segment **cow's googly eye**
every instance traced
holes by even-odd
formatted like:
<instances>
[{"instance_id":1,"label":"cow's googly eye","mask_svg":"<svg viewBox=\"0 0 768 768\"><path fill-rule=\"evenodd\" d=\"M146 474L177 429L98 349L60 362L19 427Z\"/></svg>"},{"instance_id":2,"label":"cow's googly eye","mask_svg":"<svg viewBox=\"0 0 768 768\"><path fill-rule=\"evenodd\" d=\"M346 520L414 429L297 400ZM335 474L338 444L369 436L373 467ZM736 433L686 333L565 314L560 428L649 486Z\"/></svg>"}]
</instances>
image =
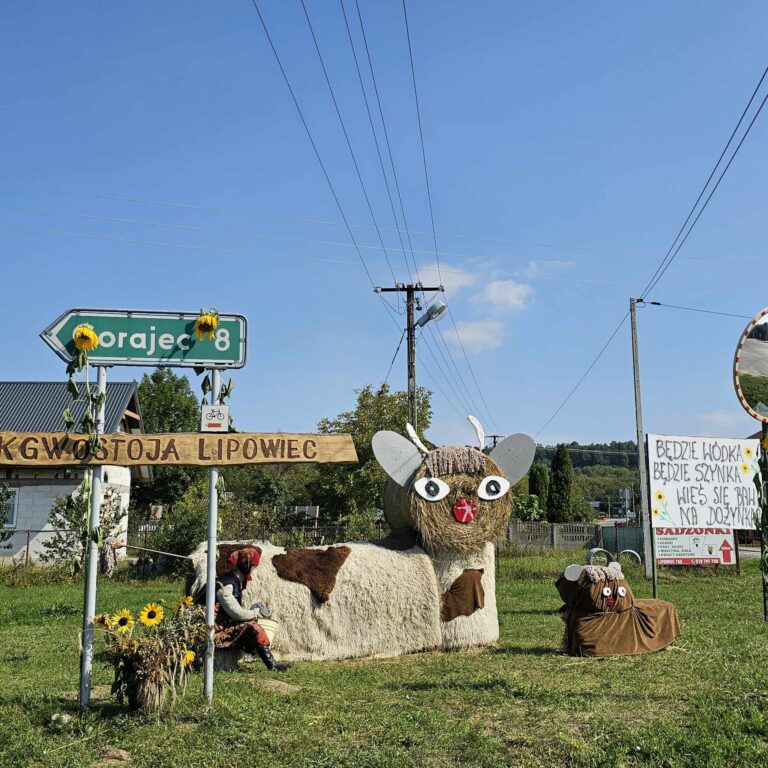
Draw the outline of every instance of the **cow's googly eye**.
<instances>
[{"instance_id":1,"label":"cow's googly eye","mask_svg":"<svg viewBox=\"0 0 768 768\"><path fill-rule=\"evenodd\" d=\"M627 592L626 588L624 586L620 586L617 590L618 594L621 598L626 596Z\"/></svg>"},{"instance_id":2,"label":"cow's googly eye","mask_svg":"<svg viewBox=\"0 0 768 768\"><path fill-rule=\"evenodd\" d=\"M505 494L509 489L510 485L509 481L502 477L498 476L488 476L481 481L477 493L480 498L486 500L494 500L499 498Z\"/></svg>"},{"instance_id":3,"label":"cow's googly eye","mask_svg":"<svg viewBox=\"0 0 768 768\"><path fill-rule=\"evenodd\" d=\"M437 501L442 499L450 493L450 488L447 483L438 478L421 478L414 483L414 488L421 497L428 501Z\"/></svg>"},{"instance_id":4,"label":"cow's googly eye","mask_svg":"<svg viewBox=\"0 0 768 768\"><path fill-rule=\"evenodd\" d=\"M602 595L605 597L610 597L612 593L612 589L607 586L602 589Z\"/></svg>"}]
</instances>

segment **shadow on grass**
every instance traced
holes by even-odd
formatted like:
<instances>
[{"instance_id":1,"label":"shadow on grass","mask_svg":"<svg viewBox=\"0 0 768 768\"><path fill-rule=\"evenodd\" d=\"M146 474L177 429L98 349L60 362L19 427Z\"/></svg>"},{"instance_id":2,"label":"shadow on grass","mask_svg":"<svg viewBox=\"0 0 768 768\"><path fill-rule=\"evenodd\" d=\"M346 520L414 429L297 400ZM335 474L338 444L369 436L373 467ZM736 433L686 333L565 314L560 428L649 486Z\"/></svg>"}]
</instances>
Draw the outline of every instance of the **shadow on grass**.
<instances>
[{"instance_id":1,"label":"shadow on grass","mask_svg":"<svg viewBox=\"0 0 768 768\"><path fill-rule=\"evenodd\" d=\"M503 646L496 648L491 648L487 649L488 653L503 655L520 655L524 656L528 655L537 656L559 656L564 654L559 648L551 646Z\"/></svg>"}]
</instances>

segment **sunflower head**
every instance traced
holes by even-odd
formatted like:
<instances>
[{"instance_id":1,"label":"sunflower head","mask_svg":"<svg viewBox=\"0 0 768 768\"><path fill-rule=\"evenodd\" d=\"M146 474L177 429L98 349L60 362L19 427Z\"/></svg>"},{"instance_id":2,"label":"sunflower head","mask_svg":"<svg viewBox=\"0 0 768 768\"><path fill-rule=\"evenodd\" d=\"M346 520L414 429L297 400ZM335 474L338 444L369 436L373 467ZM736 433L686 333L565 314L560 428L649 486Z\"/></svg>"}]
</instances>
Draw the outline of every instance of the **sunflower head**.
<instances>
[{"instance_id":1,"label":"sunflower head","mask_svg":"<svg viewBox=\"0 0 768 768\"><path fill-rule=\"evenodd\" d=\"M183 608L191 607L193 603L193 598L189 595L181 595L174 604L173 609L174 613L177 613Z\"/></svg>"},{"instance_id":2,"label":"sunflower head","mask_svg":"<svg viewBox=\"0 0 768 768\"><path fill-rule=\"evenodd\" d=\"M182 666L186 667L193 663L196 657L195 652L190 650L186 650L183 655L182 660Z\"/></svg>"},{"instance_id":3,"label":"sunflower head","mask_svg":"<svg viewBox=\"0 0 768 768\"><path fill-rule=\"evenodd\" d=\"M654 493L654 497L657 502L661 503L665 501L666 499L665 495L663 491L659 489Z\"/></svg>"},{"instance_id":4,"label":"sunflower head","mask_svg":"<svg viewBox=\"0 0 768 768\"><path fill-rule=\"evenodd\" d=\"M164 616L164 609L160 604L154 603L150 603L143 607L139 615L139 620L144 626L151 627L160 623Z\"/></svg>"},{"instance_id":5,"label":"sunflower head","mask_svg":"<svg viewBox=\"0 0 768 768\"><path fill-rule=\"evenodd\" d=\"M111 622L114 629L121 634L123 634L131 630L135 622L135 621L131 613L128 609L122 609L111 617Z\"/></svg>"},{"instance_id":6,"label":"sunflower head","mask_svg":"<svg viewBox=\"0 0 768 768\"><path fill-rule=\"evenodd\" d=\"M201 310L200 314L195 321L195 333L199 341L203 341L206 337L209 339L214 339L214 333L218 326L219 322L218 312L214 309L209 310Z\"/></svg>"},{"instance_id":7,"label":"sunflower head","mask_svg":"<svg viewBox=\"0 0 768 768\"><path fill-rule=\"evenodd\" d=\"M746 446L743 450L744 457L748 459L752 459L754 456L754 451L751 446Z\"/></svg>"},{"instance_id":8,"label":"sunflower head","mask_svg":"<svg viewBox=\"0 0 768 768\"><path fill-rule=\"evenodd\" d=\"M660 515L660 511L658 507L654 507L652 511L653 516L656 517Z\"/></svg>"},{"instance_id":9,"label":"sunflower head","mask_svg":"<svg viewBox=\"0 0 768 768\"><path fill-rule=\"evenodd\" d=\"M747 475L750 471L750 465L745 462L740 465L740 470L742 474Z\"/></svg>"},{"instance_id":10,"label":"sunflower head","mask_svg":"<svg viewBox=\"0 0 768 768\"><path fill-rule=\"evenodd\" d=\"M94 623L96 627L107 630L112 630L112 622L108 613L102 613L94 617Z\"/></svg>"},{"instance_id":11,"label":"sunflower head","mask_svg":"<svg viewBox=\"0 0 768 768\"><path fill-rule=\"evenodd\" d=\"M76 349L80 352L90 352L96 349L99 345L99 339L92 326L85 324L80 324L74 330L73 335L73 339Z\"/></svg>"}]
</instances>

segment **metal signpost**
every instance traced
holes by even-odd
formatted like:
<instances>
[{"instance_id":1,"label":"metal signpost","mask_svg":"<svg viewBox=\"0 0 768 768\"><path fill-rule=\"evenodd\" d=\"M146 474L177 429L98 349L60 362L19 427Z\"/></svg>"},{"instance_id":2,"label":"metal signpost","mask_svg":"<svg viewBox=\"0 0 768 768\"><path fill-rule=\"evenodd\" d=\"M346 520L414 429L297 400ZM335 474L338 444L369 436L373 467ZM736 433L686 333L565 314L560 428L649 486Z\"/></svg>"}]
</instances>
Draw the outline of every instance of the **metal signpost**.
<instances>
[{"instance_id":1,"label":"metal signpost","mask_svg":"<svg viewBox=\"0 0 768 768\"><path fill-rule=\"evenodd\" d=\"M247 321L243 315L218 315L218 323L213 339L198 340L195 335L195 323L200 313L182 312L89 309L73 309L64 313L41 333L43 340L67 363L77 355L73 337L74 329L83 323L91 326L99 340L99 345L89 356L89 363L97 368L99 392L106 393L106 366L129 365L150 367L163 366L209 368L212 380L212 403L218 404L221 389L220 368L241 368L246 362ZM79 703L82 708L88 707L91 686L98 558L98 548L94 539L95 531L99 528L102 499L101 483L102 467L97 465L93 471L89 530L90 534L86 567ZM208 578L206 602L206 621L209 626L213 625L217 515L218 468L211 468L209 481ZM205 658L205 692L208 699L212 698L213 658L213 630L211 630ZM96 421L96 433L103 433L104 407L102 403Z\"/></svg>"}]
</instances>

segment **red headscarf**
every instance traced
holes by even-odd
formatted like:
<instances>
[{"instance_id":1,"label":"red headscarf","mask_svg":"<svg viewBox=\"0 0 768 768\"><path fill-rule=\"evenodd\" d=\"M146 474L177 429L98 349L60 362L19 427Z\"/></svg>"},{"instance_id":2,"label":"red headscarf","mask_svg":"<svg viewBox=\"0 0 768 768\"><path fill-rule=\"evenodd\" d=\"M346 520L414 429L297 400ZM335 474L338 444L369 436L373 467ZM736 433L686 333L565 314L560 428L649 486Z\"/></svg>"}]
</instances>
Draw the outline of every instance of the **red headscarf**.
<instances>
[{"instance_id":1,"label":"red headscarf","mask_svg":"<svg viewBox=\"0 0 768 768\"><path fill-rule=\"evenodd\" d=\"M252 581L251 570L259 565L261 555L258 549L251 547L247 547L240 550L236 550L229 555L227 560L228 565L238 570L246 577L246 581Z\"/></svg>"}]
</instances>

